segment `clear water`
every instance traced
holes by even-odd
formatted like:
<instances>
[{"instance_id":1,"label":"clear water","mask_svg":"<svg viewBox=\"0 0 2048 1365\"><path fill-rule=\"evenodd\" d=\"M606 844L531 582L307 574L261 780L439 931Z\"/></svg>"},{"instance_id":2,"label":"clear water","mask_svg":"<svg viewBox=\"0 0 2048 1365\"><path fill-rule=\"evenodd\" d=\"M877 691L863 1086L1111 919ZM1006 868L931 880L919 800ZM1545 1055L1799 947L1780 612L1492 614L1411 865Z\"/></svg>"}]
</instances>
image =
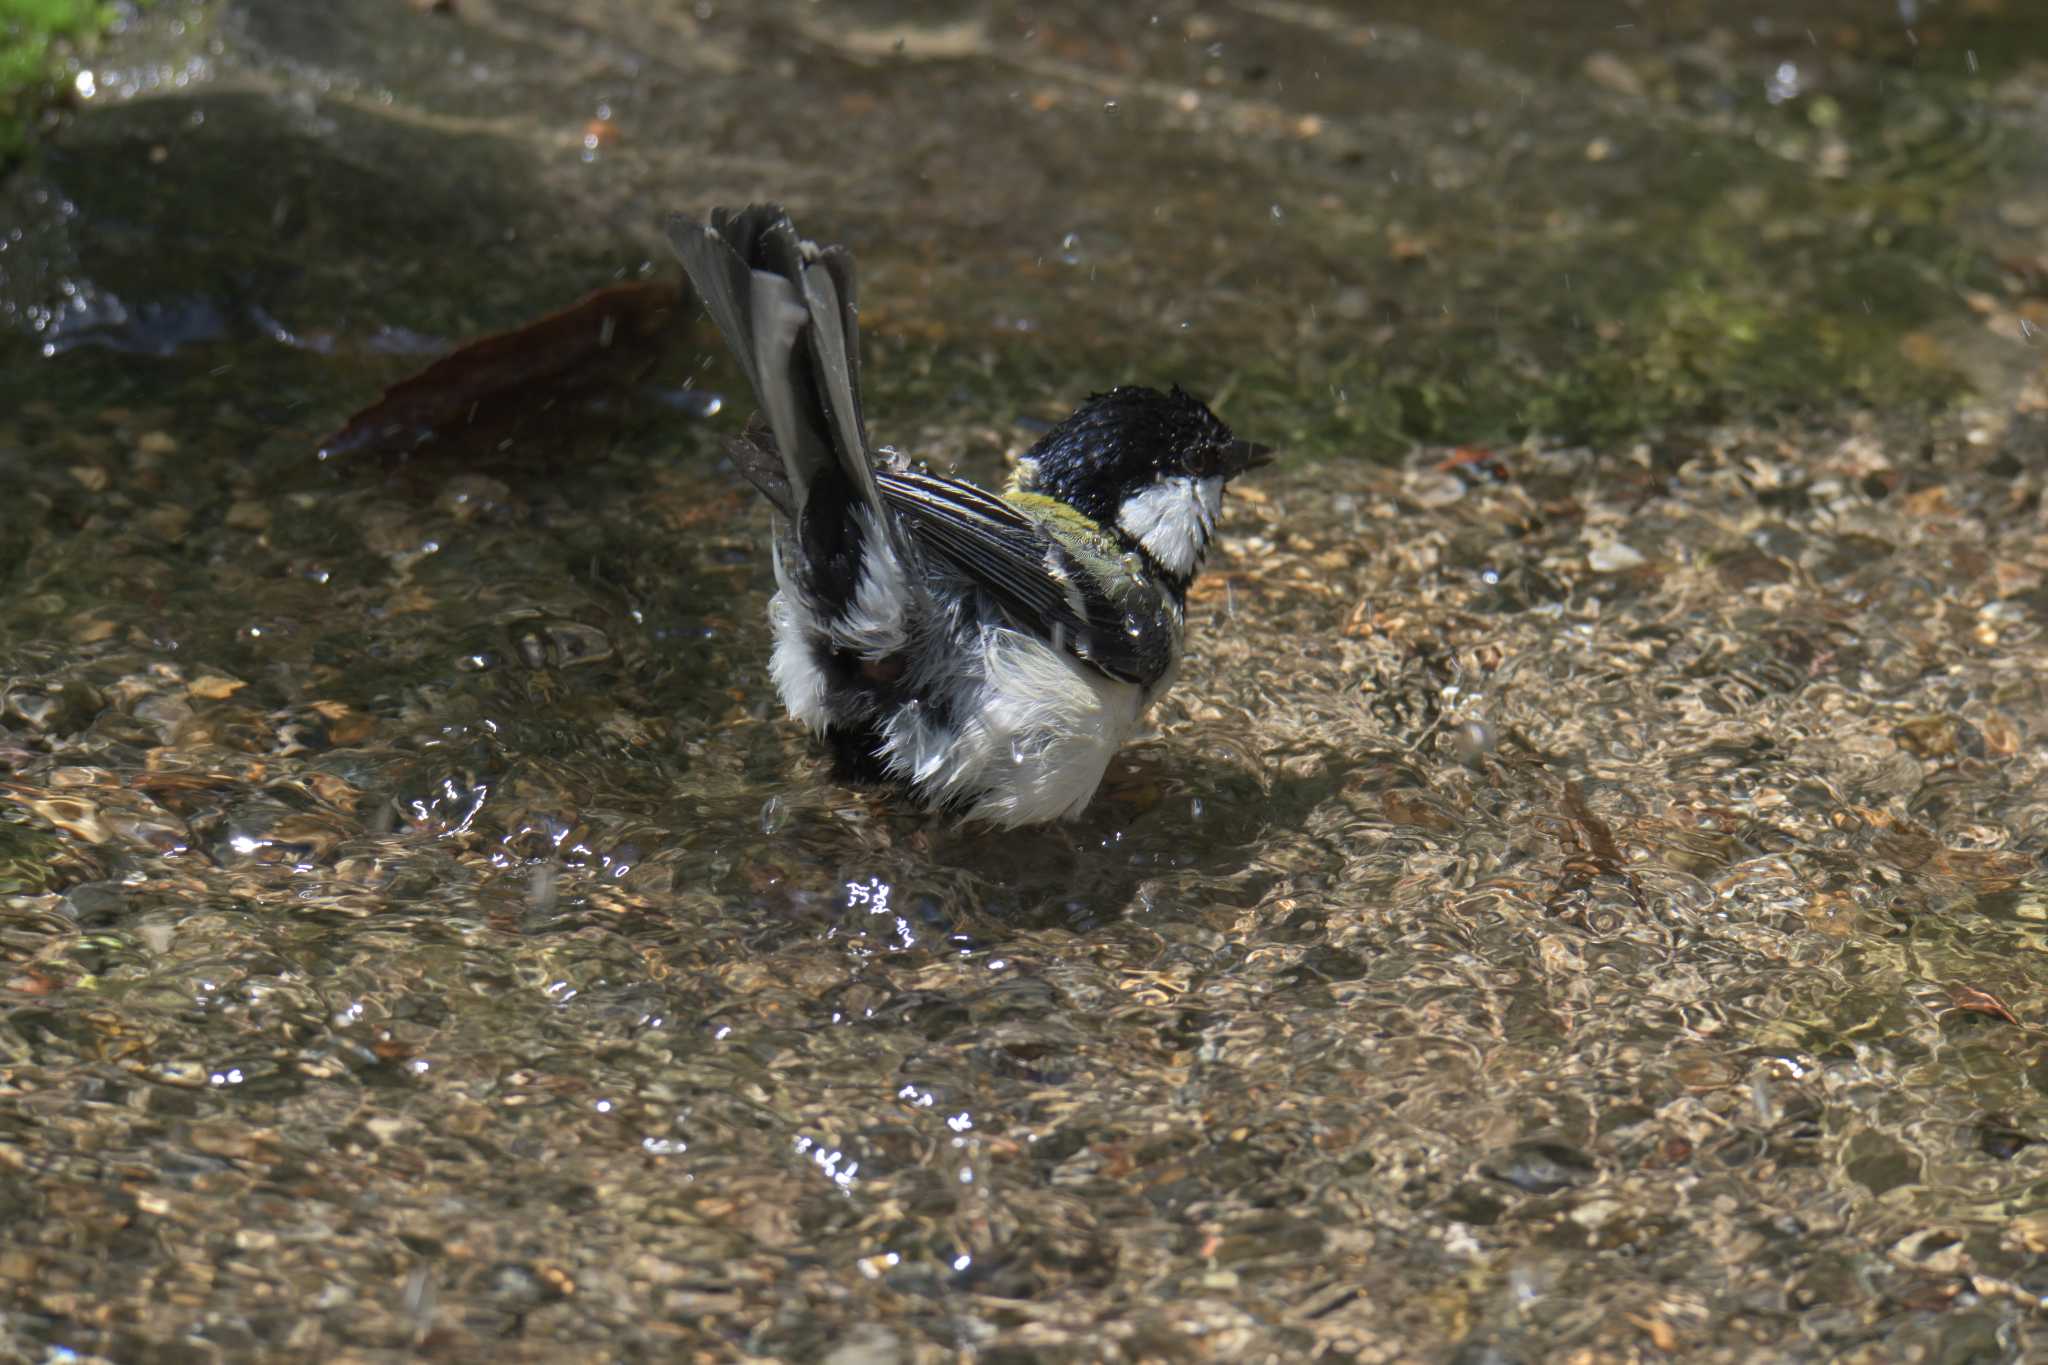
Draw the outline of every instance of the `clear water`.
<instances>
[{"instance_id":1,"label":"clear water","mask_svg":"<svg viewBox=\"0 0 2048 1365\"><path fill-rule=\"evenodd\" d=\"M5 1350L19 1356L943 1359L2008 1360L2039 1349L2048 1239L2043 527L2044 33L2020 5L1478 6L978 7L945 24L895 6L463 3L444 14L367 1L158 8L95 68L94 93L0 189L0 1161ZM1287 456L1230 500L1182 679L1079 822L999 838L834 785L766 682L767 514L719 452L750 406L704 326L485 439L433 443L401 463L313 458L321 435L454 341L540 315L612 279L668 275L661 216L771 194L860 255L875 437L982 478L1091 388L1178 379Z\"/></svg>"}]
</instances>

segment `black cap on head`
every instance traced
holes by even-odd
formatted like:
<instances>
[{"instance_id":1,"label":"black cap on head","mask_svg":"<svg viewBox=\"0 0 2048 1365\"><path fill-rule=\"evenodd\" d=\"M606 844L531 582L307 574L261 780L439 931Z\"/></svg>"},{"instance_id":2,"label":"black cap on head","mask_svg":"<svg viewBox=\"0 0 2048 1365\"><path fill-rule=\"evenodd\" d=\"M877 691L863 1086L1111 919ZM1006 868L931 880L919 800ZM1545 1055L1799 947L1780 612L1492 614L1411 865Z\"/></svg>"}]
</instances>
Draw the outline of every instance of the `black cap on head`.
<instances>
[{"instance_id":1,"label":"black cap on head","mask_svg":"<svg viewBox=\"0 0 2048 1365\"><path fill-rule=\"evenodd\" d=\"M1121 386L1091 397L1026 452L1021 489L1057 498L1101 524L1110 524L1124 498L1161 478L1179 475L1230 478L1271 459L1271 448L1239 439L1202 403L1176 386L1166 393L1144 386Z\"/></svg>"}]
</instances>

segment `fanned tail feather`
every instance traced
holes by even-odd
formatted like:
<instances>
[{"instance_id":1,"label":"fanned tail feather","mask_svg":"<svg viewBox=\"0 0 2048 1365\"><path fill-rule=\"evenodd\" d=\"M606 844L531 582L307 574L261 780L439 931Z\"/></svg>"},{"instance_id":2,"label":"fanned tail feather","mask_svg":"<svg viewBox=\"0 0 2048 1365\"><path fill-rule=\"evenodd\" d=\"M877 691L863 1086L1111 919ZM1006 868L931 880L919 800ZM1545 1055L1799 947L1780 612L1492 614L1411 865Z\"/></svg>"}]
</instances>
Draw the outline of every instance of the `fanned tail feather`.
<instances>
[{"instance_id":1,"label":"fanned tail feather","mask_svg":"<svg viewBox=\"0 0 2048 1365\"><path fill-rule=\"evenodd\" d=\"M741 469L766 494L799 520L804 538L831 541L839 531L810 523L844 519L852 504L866 505L876 526L890 526L869 456L859 396L859 345L853 260L845 248L804 242L780 205L759 203L737 211L714 209L707 224L678 216L670 220L667 233L686 270L753 387L781 464L786 490L776 490L749 458L741 458Z\"/></svg>"}]
</instances>

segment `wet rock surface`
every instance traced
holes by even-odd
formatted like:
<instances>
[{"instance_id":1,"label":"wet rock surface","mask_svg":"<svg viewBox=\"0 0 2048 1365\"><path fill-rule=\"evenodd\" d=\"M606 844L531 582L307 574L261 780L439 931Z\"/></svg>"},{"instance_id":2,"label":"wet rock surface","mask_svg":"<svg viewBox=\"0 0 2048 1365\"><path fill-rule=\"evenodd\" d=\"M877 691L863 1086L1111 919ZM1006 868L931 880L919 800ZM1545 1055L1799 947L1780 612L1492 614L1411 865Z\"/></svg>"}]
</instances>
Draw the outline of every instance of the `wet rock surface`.
<instances>
[{"instance_id":1,"label":"wet rock surface","mask_svg":"<svg viewBox=\"0 0 2048 1365\"><path fill-rule=\"evenodd\" d=\"M2048 395L2040 377L2043 35L1994 3L1912 24L1842 4L1533 20L1522 7L1181 6L1131 19L993 5L940 25L886 7L359 3L162 9L113 45L88 99L0 197L0 1178L4 1349L26 1357L692 1359L2008 1360L2040 1350L2048 1248L2043 749ZM719 451L749 407L707 330L484 444L437 438L401 458L315 459L319 437L455 341L546 314L615 279L666 278L661 215L772 194L861 255L875 436L990 481L1047 417L1109 382L1180 380L1289 456L1231 499L1180 681L1079 822L997 838L832 784L766 680L767 515Z\"/></svg>"}]
</instances>

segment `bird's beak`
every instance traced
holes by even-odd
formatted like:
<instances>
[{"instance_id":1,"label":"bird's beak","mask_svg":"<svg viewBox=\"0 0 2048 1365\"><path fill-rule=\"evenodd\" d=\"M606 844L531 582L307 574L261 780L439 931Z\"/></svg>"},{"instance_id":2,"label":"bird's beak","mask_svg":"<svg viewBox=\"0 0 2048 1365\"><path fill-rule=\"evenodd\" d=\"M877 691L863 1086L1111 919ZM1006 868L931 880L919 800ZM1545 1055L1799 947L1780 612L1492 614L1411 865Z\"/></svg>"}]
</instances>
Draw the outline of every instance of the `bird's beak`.
<instances>
[{"instance_id":1,"label":"bird's beak","mask_svg":"<svg viewBox=\"0 0 2048 1365\"><path fill-rule=\"evenodd\" d=\"M1270 463L1275 452L1270 446L1241 439L1234 439L1220 451L1219 473L1228 478Z\"/></svg>"}]
</instances>

